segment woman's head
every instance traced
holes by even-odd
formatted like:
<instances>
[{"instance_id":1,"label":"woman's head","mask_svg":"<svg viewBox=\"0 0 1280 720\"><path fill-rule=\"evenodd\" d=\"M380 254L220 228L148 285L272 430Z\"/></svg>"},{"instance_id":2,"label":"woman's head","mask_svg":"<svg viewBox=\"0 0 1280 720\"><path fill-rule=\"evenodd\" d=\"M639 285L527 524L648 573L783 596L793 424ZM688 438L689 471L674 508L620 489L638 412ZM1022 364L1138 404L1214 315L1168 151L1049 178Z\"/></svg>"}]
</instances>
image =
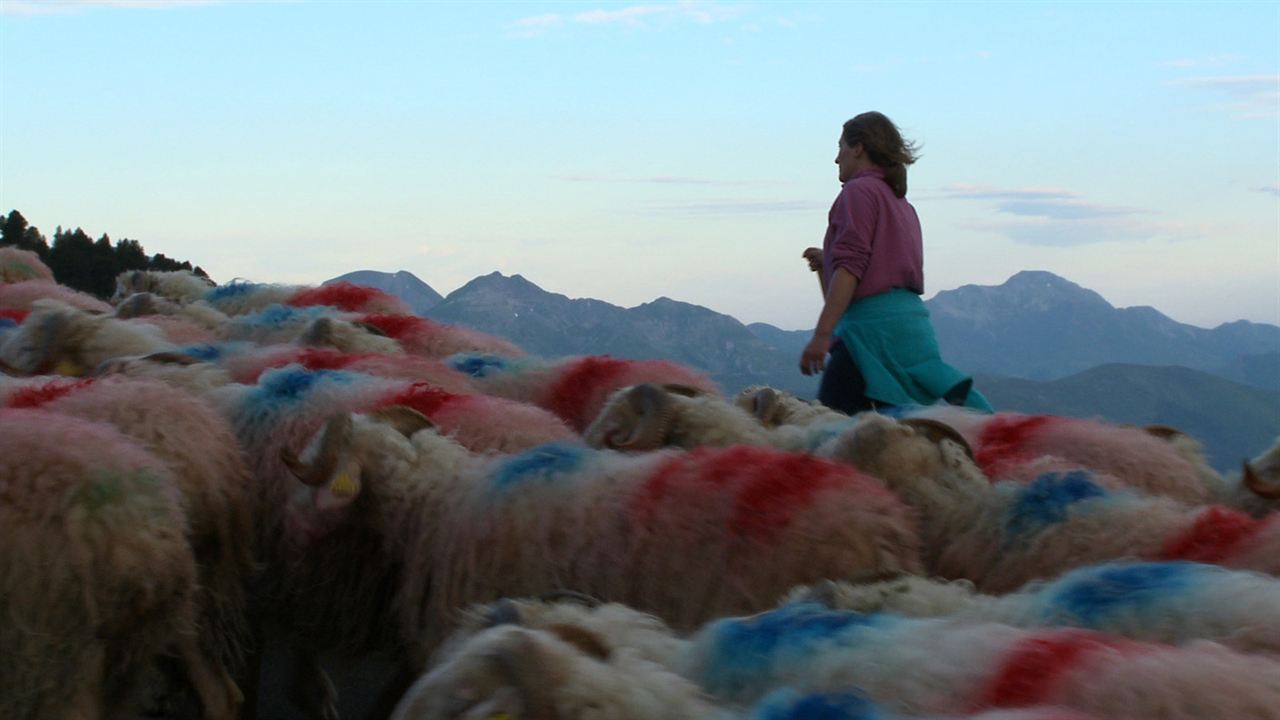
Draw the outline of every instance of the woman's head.
<instances>
[{"instance_id":1,"label":"woman's head","mask_svg":"<svg viewBox=\"0 0 1280 720\"><path fill-rule=\"evenodd\" d=\"M907 178L906 167L918 159L916 144L903 138L897 126L882 113L870 111L858 115L844 123L841 140L850 149L860 144L869 160L884 171L886 181L898 197L905 197L907 190Z\"/></svg>"}]
</instances>

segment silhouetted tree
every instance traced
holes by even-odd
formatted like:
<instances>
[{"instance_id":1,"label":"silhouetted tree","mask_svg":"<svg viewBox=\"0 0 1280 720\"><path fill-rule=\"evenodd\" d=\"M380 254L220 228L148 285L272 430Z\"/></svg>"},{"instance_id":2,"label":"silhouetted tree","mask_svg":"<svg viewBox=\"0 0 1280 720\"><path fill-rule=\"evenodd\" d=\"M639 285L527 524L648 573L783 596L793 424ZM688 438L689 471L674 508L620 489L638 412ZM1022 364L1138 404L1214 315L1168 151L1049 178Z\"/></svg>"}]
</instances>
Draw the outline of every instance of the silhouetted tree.
<instances>
[{"instance_id":1,"label":"silhouetted tree","mask_svg":"<svg viewBox=\"0 0 1280 720\"><path fill-rule=\"evenodd\" d=\"M79 227L72 231L63 231L60 226L55 230L54 239L47 262L59 283L86 292L93 292L94 276L93 270L94 252L94 242Z\"/></svg>"},{"instance_id":2,"label":"silhouetted tree","mask_svg":"<svg viewBox=\"0 0 1280 720\"><path fill-rule=\"evenodd\" d=\"M49 253L49 247L47 241L37 228L30 226L25 218L18 210L14 209L8 214L0 228L0 245L12 245L22 249L35 252L41 259L46 261Z\"/></svg>"},{"instance_id":3,"label":"silhouetted tree","mask_svg":"<svg viewBox=\"0 0 1280 720\"><path fill-rule=\"evenodd\" d=\"M144 249L137 240L125 239L117 242L115 246L116 261L119 271L148 269L149 259Z\"/></svg>"}]
</instances>

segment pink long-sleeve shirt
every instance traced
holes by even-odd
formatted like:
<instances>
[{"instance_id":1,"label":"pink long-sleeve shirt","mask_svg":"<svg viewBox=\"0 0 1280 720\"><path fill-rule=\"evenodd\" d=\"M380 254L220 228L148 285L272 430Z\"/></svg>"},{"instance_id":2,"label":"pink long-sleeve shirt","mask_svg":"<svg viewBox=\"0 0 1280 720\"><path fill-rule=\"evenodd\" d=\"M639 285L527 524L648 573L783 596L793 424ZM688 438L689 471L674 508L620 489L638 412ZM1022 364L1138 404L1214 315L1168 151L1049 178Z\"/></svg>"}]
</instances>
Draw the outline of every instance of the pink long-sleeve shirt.
<instances>
[{"instance_id":1,"label":"pink long-sleeve shirt","mask_svg":"<svg viewBox=\"0 0 1280 720\"><path fill-rule=\"evenodd\" d=\"M828 286L835 269L843 267L859 280L853 301L901 287L923 295L923 254L921 226L915 209L906 199L896 197L878 167L859 171L846 183L832 205L823 246L823 270Z\"/></svg>"}]
</instances>

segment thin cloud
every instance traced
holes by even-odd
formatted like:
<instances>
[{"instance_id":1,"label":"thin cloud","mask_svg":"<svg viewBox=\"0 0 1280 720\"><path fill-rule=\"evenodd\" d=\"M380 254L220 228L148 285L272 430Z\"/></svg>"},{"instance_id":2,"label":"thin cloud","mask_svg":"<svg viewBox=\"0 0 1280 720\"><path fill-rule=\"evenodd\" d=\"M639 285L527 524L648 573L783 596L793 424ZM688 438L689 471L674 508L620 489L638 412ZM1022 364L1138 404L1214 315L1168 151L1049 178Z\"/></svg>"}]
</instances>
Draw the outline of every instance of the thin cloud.
<instances>
[{"instance_id":1,"label":"thin cloud","mask_svg":"<svg viewBox=\"0 0 1280 720\"><path fill-rule=\"evenodd\" d=\"M1040 217L1027 219L973 221L959 224L963 228L1002 235L1016 244L1043 247L1072 247L1105 243L1163 240L1178 242L1205 238L1226 236L1240 231L1240 227L1235 225L1151 220L1132 217L1096 217L1073 219Z\"/></svg>"},{"instance_id":2,"label":"thin cloud","mask_svg":"<svg viewBox=\"0 0 1280 720\"><path fill-rule=\"evenodd\" d=\"M638 184L712 186L727 187L754 186L776 184L757 181L724 180L713 178L677 176L619 177L582 175L554 176L553 179L570 182L587 183L615 183Z\"/></svg>"},{"instance_id":3,"label":"thin cloud","mask_svg":"<svg viewBox=\"0 0 1280 720\"><path fill-rule=\"evenodd\" d=\"M1148 219L1157 213L1142 208L1102 204L1090 201L1080 193L1060 188L1044 187L1008 188L980 185L950 185L930 194L929 199L974 201L992 205L996 213L1007 216L970 222L961 226L971 229L1003 235L1016 244L1060 247L1109 242L1141 240L1159 237L1178 239L1193 237L1199 228Z\"/></svg>"},{"instance_id":4,"label":"thin cloud","mask_svg":"<svg viewBox=\"0 0 1280 720\"><path fill-rule=\"evenodd\" d=\"M1280 198L1280 184L1271 184L1273 185L1261 186L1252 188L1254 191L1273 195Z\"/></svg>"},{"instance_id":5,"label":"thin cloud","mask_svg":"<svg viewBox=\"0 0 1280 720\"><path fill-rule=\"evenodd\" d=\"M0 13L4 14L28 16L49 15L62 15L103 8L159 10L200 6L217 4L226 0L5 0L0 6Z\"/></svg>"},{"instance_id":6,"label":"thin cloud","mask_svg":"<svg viewBox=\"0 0 1280 720\"><path fill-rule=\"evenodd\" d=\"M549 14L518 19L508 26L508 35L515 37L536 37L550 30L570 23L589 26L621 25L631 27L642 27L647 25L647 21L660 19L689 21L699 24L717 23L737 17L745 11L742 7L701 0L685 0L675 3L636 5L615 9L593 9L579 12L567 17L559 14Z\"/></svg>"},{"instance_id":7,"label":"thin cloud","mask_svg":"<svg viewBox=\"0 0 1280 720\"><path fill-rule=\"evenodd\" d=\"M1261 74L1256 75L1195 77L1171 81L1171 85L1188 87L1213 92L1221 96L1226 96L1227 102L1223 107L1231 111L1238 120L1271 119L1280 117L1280 74Z\"/></svg>"},{"instance_id":8,"label":"thin cloud","mask_svg":"<svg viewBox=\"0 0 1280 720\"><path fill-rule=\"evenodd\" d=\"M792 212L811 212L824 206L813 201L783 200L748 200L736 199L660 205L651 206L650 212L661 214L728 215Z\"/></svg>"},{"instance_id":9,"label":"thin cloud","mask_svg":"<svg viewBox=\"0 0 1280 720\"><path fill-rule=\"evenodd\" d=\"M991 186L971 184L956 184L943 187L929 194L929 198L952 199L991 199L1011 201L1034 201L1058 199L1063 200L1074 200L1083 197L1078 193L1058 188L1000 188Z\"/></svg>"}]
</instances>

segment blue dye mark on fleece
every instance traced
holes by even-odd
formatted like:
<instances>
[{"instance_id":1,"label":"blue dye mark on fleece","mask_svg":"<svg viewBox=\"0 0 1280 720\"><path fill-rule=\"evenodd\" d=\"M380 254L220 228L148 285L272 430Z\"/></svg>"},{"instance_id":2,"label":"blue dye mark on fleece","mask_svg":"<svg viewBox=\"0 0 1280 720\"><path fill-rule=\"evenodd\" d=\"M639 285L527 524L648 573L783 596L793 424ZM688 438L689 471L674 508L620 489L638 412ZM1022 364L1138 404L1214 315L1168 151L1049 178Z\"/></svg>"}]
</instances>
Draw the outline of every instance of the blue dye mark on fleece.
<instances>
[{"instance_id":1,"label":"blue dye mark on fleece","mask_svg":"<svg viewBox=\"0 0 1280 720\"><path fill-rule=\"evenodd\" d=\"M1048 473L1037 478L1019 492L1008 512L1005 523L1005 531L1009 539L1036 532L1047 526L1061 522L1066 519L1069 510L1073 505L1092 498L1106 497L1107 491L1093 482L1089 472L1078 470L1064 474Z\"/></svg>"},{"instance_id":2,"label":"blue dye mark on fleece","mask_svg":"<svg viewBox=\"0 0 1280 720\"><path fill-rule=\"evenodd\" d=\"M773 692L754 707L750 716L751 720L887 720L877 705L861 693L854 691L834 693L821 693L804 695L793 689L787 688Z\"/></svg>"},{"instance_id":3,"label":"blue dye mark on fleece","mask_svg":"<svg viewBox=\"0 0 1280 720\"><path fill-rule=\"evenodd\" d=\"M17 321L11 318L3 317L5 318L0 318L0 329L12 328L17 326Z\"/></svg>"},{"instance_id":4,"label":"blue dye mark on fleece","mask_svg":"<svg viewBox=\"0 0 1280 720\"><path fill-rule=\"evenodd\" d=\"M272 328L282 326L300 320L308 320L328 313L328 309L320 306L300 308L279 304L273 304L257 313L242 316L234 319L233 324L240 326Z\"/></svg>"},{"instance_id":5,"label":"blue dye mark on fleece","mask_svg":"<svg viewBox=\"0 0 1280 720\"><path fill-rule=\"evenodd\" d=\"M585 448L564 443L549 443L531 448L504 461L493 471L493 484L495 489L502 490L533 479L551 480L558 475L575 471L581 464L587 452Z\"/></svg>"},{"instance_id":6,"label":"blue dye mark on fleece","mask_svg":"<svg viewBox=\"0 0 1280 720\"><path fill-rule=\"evenodd\" d=\"M897 619L886 614L868 615L852 611L832 610L816 603L792 603L771 611L748 617L724 619L710 624L705 640L707 651L701 684L713 694L734 697L772 682L771 674L774 669L800 662L813 654L814 648L827 643L850 645L852 635L869 626L883 626Z\"/></svg>"},{"instance_id":7,"label":"blue dye mark on fleece","mask_svg":"<svg viewBox=\"0 0 1280 720\"><path fill-rule=\"evenodd\" d=\"M1046 619L1058 624L1067 624L1093 629L1105 630L1112 613L1138 610L1155 605L1202 581L1213 582L1206 572L1207 566L1189 562L1165 562L1159 563L1137 562L1133 563L1112 563L1079 569L1064 576L1046 588L1047 604L1044 610Z\"/></svg>"},{"instance_id":8,"label":"blue dye mark on fleece","mask_svg":"<svg viewBox=\"0 0 1280 720\"><path fill-rule=\"evenodd\" d=\"M248 294L260 286L258 283L244 282L233 282L212 289L206 292L204 297L206 301L214 303L224 299L241 296Z\"/></svg>"},{"instance_id":9,"label":"blue dye mark on fleece","mask_svg":"<svg viewBox=\"0 0 1280 720\"><path fill-rule=\"evenodd\" d=\"M249 403L272 405L291 404L306 396L309 391L318 384L350 384L359 374L329 370L308 370L297 365L291 365L262 374Z\"/></svg>"},{"instance_id":10,"label":"blue dye mark on fleece","mask_svg":"<svg viewBox=\"0 0 1280 720\"><path fill-rule=\"evenodd\" d=\"M473 354L461 353L451 356L447 361L450 367L473 377L483 377L504 372L507 368L507 359L500 356L488 354Z\"/></svg>"}]
</instances>

